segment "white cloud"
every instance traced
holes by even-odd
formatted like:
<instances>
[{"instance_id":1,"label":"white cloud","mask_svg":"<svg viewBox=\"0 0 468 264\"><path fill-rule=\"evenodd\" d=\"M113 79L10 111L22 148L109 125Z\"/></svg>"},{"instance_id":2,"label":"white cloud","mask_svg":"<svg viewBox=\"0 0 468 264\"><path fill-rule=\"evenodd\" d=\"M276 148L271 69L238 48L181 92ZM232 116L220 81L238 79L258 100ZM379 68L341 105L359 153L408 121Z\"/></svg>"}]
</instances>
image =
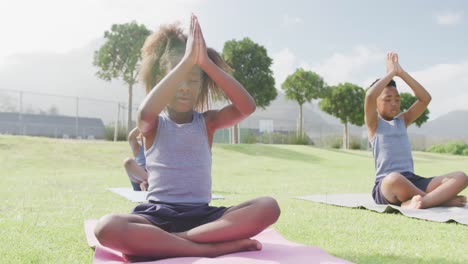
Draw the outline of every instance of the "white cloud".
<instances>
[{"instance_id":1,"label":"white cloud","mask_svg":"<svg viewBox=\"0 0 468 264\"><path fill-rule=\"evenodd\" d=\"M139 23L144 24L152 30L159 24L181 19L184 24L188 24L190 12L196 12L203 3L203 0L181 1L161 1L139 0L130 1L118 0L103 0L99 1L89 0L74 1L46 0L39 1L19 0L15 1L0 1L0 8L3 12L0 18L0 32L2 32L2 41L0 41L0 66L6 57L16 53L51 52L63 53L86 45L90 42L103 36L104 30L109 30L112 24L125 23L135 20Z\"/></svg>"},{"instance_id":2,"label":"white cloud","mask_svg":"<svg viewBox=\"0 0 468 264\"><path fill-rule=\"evenodd\" d=\"M368 81L367 70L371 67L376 67L376 63L384 64L385 53L379 51L373 48L362 46L355 46L350 53L333 53L332 55L316 65L312 66L306 60L299 60L287 47L273 54L273 66L272 66L277 86L279 89L286 78L286 77L294 72L299 67L316 72L323 77L327 84L331 85L335 85L342 82L350 82L362 85L363 80Z\"/></svg>"},{"instance_id":3,"label":"white cloud","mask_svg":"<svg viewBox=\"0 0 468 264\"><path fill-rule=\"evenodd\" d=\"M419 71L409 72L417 81L421 83L432 96L432 100L429 106L429 110L431 111L430 118L431 120L451 111L458 110L468 110L468 58L459 63L449 64L438 64ZM397 85L405 92L411 92L408 86L398 79ZM468 116L467 118L464 122L468 121Z\"/></svg>"},{"instance_id":4,"label":"white cloud","mask_svg":"<svg viewBox=\"0 0 468 264\"><path fill-rule=\"evenodd\" d=\"M358 84L362 82L361 76L365 73L368 68L379 62L383 65L385 53L379 51L374 48L372 48L365 46L355 46L350 53L335 53L318 65L310 68L312 71L316 72L323 77L327 84L331 85L335 85L342 82L350 82Z\"/></svg>"},{"instance_id":5,"label":"white cloud","mask_svg":"<svg viewBox=\"0 0 468 264\"><path fill-rule=\"evenodd\" d=\"M284 26L291 26L302 23L302 18L296 16L292 16L288 14L284 14L282 18L282 22Z\"/></svg>"},{"instance_id":6,"label":"white cloud","mask_svg":"<svg viewBox=\"0 0 468 264\"><path fill-rule=\"evenodd\" d=\"M340 53L335 53L320 62L316 65L312 66L307 62L299 59L290 49L285 48L273 54L273 70L278 89L283 81L299 67L316 72L323 77L326 82L330 85L335 85L341 82L351 82L367 88L376 78L383 77L375 75L375 71L384 73L384 65L385 53L373 48L362 46L356 46L350 52ZM437 64L421 70L415 71L409 71L411 75L426 88L433 98L429 108L431 112L430 119L432 120L448 112L458 110L468 110L468 58L458 63L444 64ZM400 78L395 78L400 91L413 93L409 88Z\"/></svg>"},{"instance_id":7,"label":"white cloud","mask_svg":"<svg viewBox=\"0 0 468 264\"><path fill-rule=\"evenodd\" d=\"M461 23L463 16L463 12L461 11L457 12L449 12L439 13L435 15L435 18L437 22L439 25L450 26L456 25L460 23Z\"/></svg>"},{"instance_id":8,"label":"white cloud","mask_svg":"<svg viewBox=\"0 0 468 264\"><path fill-rule=\"evenodd\" d=\"M287 76L291 74L295 71L297 62L296 61L296 56L287 48L285 48L272 55L273 61L272 69L275 79L277 89L281 90L281 86Z\"/></svg>"}]
</instances>

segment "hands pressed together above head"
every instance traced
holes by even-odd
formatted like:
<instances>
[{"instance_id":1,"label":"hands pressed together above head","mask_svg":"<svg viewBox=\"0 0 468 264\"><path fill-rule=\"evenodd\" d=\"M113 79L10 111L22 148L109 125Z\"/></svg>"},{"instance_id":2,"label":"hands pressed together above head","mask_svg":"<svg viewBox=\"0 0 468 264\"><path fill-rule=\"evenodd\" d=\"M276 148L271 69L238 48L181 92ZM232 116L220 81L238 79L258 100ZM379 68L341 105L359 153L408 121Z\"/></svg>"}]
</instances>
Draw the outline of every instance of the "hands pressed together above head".
<instances>
[{"instance_id":1,"label":"hands pressed together above head","mask_svg":"<svg viewBox=\"0 0 468 264\"><path fill-rule=\"evenodd\" d=\"M391 73L395 76L400 76L404 71L401 66L399 62L399 58L397 53L393 52L388 52L387 54L386 61L386 65L387 73Z\"/></svg>"}]
</instances>

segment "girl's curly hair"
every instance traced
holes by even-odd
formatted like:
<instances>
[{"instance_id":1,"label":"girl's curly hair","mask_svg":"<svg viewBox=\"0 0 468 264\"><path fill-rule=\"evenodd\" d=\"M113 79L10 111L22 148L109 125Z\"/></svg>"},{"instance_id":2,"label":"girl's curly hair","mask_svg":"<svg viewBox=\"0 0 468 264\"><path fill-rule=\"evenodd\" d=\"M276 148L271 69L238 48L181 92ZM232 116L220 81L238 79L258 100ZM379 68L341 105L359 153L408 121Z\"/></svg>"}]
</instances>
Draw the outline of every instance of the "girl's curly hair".
<instances>
[{"instance_id":1,"label":"girl's curly hair","mask_svg":"<svg viewBox=\"0 0 468 264\"><path fill-rule=\"evenodd\" d=\"M155 32L148 36L141 50L142 60L139 73L140 79L144 84L146 93L149 93L164 76L177 65L173 65L173 58L184 54L187 40L187 35L184 34L179 22L173 24L163 25ZM200 93L195 104L195 110L200 111L204 111L210 107L211 102L225 98L224 93L207 74L202 71L202 81ZM208 57L218 66L228 72L232 72L231 68L227 65L217 51L211 48L207 48Z\"/></svg>"}]
</instances>

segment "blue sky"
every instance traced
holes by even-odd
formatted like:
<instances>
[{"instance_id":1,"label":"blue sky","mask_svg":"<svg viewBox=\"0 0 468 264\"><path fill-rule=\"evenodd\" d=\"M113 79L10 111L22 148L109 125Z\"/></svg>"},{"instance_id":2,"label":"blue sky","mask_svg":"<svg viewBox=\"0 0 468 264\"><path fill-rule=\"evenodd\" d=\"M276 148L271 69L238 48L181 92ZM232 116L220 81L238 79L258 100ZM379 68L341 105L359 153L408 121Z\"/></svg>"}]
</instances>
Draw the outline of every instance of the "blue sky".
<instances>
[{"instance_id":1,"label":"blue sky","mask_svg":"<svg viewBox=\"0 0 468 264\"><path fill-rule=\"evenodd\" d=\"M30 1L20 0L14 1L0 0L0 31L3 35L0 44L0 69L8 66L11 55L36 52L50 52L63 53L82 47L99 38L113 23L123 23L135 20L154 30L161 24L179 20L186 27L191 12L197 13L208 45L220 51L227 40L248 37L267 48L268 53L274 60L273 68L278 89L284 79L299 66L318 72L331 85L347 81L365 86L385 73L384 62L385 53L392 50L399 53L402 66L426 87L433 96L433 101L430 106L432 112L431 119L453 110L468 109L468 1L337 1L310 1L196 0L149 1L143 0L126 1L122 0L78 0L62 1L56 0ZM397 80L402 91L408 91L407 87Z\"/></svg>"}]
</instances>

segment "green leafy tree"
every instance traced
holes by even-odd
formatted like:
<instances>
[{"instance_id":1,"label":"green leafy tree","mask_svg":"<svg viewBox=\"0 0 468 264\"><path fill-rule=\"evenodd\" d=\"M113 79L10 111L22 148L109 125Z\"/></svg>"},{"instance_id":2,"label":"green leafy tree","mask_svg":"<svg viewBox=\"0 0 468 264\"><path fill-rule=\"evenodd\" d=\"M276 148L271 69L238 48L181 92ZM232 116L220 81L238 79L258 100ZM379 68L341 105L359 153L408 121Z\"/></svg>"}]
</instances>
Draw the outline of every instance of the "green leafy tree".
<instances>
[{"instance_id":1,"label":"green leafy tree","mask_svg":"<svg viewBox=\"0 0 468 264\"><path fill-rule=\"evenodd\" d=\"M262 46L256 43L249 38L245 38L239 41L233 40L227 41L224 45L222 57L233 70L233 77L242 84L255 100L257 106L263 109L269 105L271 101L275 99L277 95L277 92L275 88L275 82L271 68L272 60L268 55L266 49ZM238 124L233 128L234 134L234 143L238 143L238 137L239 133Z\"/></svg>"},{"instance_id":2,"label":"green leafy tree","mask_svg":"<svg viewBox=\"0 0 468 264\"><path fill-rule=\"evenodd\" d=\"M304 134L303 129L303 112L302 107L304 103L309 102L313 99L321 98L325 95L326 89L326 84L321 76L314 72L305 70L299 67L293 74L289 75L283 83L282 88L285 92L286 97L287 99L296 101L299 105L299 121L298 136L302 138Z\"/></svg>"},{"instance_id":3,"label":"green leafy tree","mask_svg":"<svg viewBox=\"0 0 468 264\"><path fill-rule=\"evenodd\" d=\"M400 108L401 112L408 110L416 101L417 97L409 93L402 92L404 93L400 93ZM419 127L429 119L429 115L430 111L426 108L422 115L416 119L413 123L417 125Z\"/></svg>"},{"instance_id":4,"label":"green leafy tree","mask_svg":"<svg viewBox=\"0 0 468 264\"><path fill-rule=\"evenodd\" d=\"M143 25L139 25L134 20L133 22L124 24L116 24L112 25L111 30L104 33L105 43L101 46L99 50L95 51L93 64L99 68L96 75L103 80L110 81L113 79L122 79L128 86L128 104L127 133L132 129L132 103L133 87L138 81L138 74L141 57L140 51L146 38L151 32Z\"/></svg>"},{"instance_id":5,"label":"green leafy tree","mask_svg":"<svg viewBox=\"0 0 468 264\"><path fill-rule=\"evenodd\" d=\"M330 87L325 97L320 101L319 106L321 110L340 119L341 123L344 124L343 144L343 148L348 149L349 147L349 139L348 122L361 127L364 123L364 114L363 107L364 109L365 90L359 86L349 83L344 83Z\"/></svg>"},{"instance_id":6,"label":"green leafy tree","mask_svg":"<svg viewBox=\"0 0 468 264\"><path fill-rule=\"evenodd\" d=\"M4 95L0 97L0 111L5 112L20 112L21 110L18 111L16 106L17 104L17 103L14 99L7 95ZM20 100L20 105L21 103L21 98ZM21 94L20 97L22 96Z\"/></svg>"}]
</instances>

